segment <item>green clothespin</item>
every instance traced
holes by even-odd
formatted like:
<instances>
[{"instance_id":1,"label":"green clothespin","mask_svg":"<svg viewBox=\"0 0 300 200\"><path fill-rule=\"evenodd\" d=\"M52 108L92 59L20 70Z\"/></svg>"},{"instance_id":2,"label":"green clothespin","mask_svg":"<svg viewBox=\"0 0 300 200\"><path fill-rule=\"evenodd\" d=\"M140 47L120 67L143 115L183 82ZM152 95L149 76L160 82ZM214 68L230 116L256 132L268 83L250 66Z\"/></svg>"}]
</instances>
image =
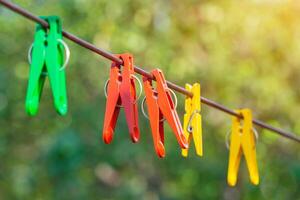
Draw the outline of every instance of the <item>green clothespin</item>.
<instances>
[{"instance_id":1,"label":"green clothespin","mask_svg":"<svg viewBox=\"0 0 300 200\"><path fill-rule=\"evenodd\" d=\"M48 76L53 95L54 105L57 111L61 115L65 115L67 112L67 95L66 86L65 71L65 67L69 59L69 50L67 45L63 42L62 37L62 31L60 19L56 16L51 16L47 17L40 17L47 21L49 25L49 31L41 25L37 24L34 38L34 42L32 46L32 54L29 50L30 70L26 100L26 110L28 114L32 116L36 114L38 110L39 102L41 97L43 85L44 85L45 77ZM64 64L64 61L64 49L66 52L66 60ZM30 58L32 55L32 59Z\"/></svg>"}]
</instances>

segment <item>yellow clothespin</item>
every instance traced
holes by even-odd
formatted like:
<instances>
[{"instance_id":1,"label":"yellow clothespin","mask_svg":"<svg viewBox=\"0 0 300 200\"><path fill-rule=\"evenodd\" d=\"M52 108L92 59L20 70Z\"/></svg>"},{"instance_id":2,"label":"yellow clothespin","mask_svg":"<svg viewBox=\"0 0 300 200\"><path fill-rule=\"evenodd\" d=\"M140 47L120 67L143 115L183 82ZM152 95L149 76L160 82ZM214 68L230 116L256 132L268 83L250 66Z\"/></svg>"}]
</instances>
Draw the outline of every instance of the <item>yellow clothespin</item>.
<instances>
[{"instance_id":1,"label":"yellow clothespin","mask_svg":"<svg viewBox=\"0 0 300 200\"><path fill-rule=\"evenodd\" d=\"M254 185L259 185L259 176L256 157L255 136L252 121L252 114L250 109L242 109L236 111L243 116L243 119L237 117L233 117L232 122L232 129L230 143L230 152L229 157L228 174L227 181L230 186L235 186L237 181L237 176L241 159L242 153L244 154L248 169L250 180ZM243 120L243 124L241 121Z\"/></svg>"},{"instance_id":2,"label":"yellow clothespin","mask_svg":"<svg viewBox=\"0 0 300 200\"><path fill-rule=\"evenodd\" d=\"M185 103L185 112L186 112L184 116L184 134L187 139L189 144L192 138L193 138L197 155L201 156L203 155L202 142L202 122L200 113L201 109L200 98L200 85L199 83L195 83L192 87L190 84L186 84L185 89L194 94L192 98L188 97L186 98ZM183 157L187 157L188 153L188 149L182 149L182 155Z\"/></svg>"}]
</instances>

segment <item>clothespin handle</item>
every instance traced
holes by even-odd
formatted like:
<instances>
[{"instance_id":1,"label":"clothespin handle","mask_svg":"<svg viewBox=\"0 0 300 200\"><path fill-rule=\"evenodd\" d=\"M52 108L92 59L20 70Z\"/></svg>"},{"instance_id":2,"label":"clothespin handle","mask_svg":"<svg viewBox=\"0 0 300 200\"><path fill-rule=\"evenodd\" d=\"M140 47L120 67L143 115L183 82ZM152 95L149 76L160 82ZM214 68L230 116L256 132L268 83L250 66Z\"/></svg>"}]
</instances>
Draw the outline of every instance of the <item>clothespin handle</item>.
<instances>
[{"instance_id":1,"label":"clothespin handle","mask_svg":"<svg viewBox=\"0 0 300 200\"><path fill-rule=\"evenodd\" d=\"M157 100L157 93L154 89L152 85L152 80L146 77L143 77L143 84L145 95L145 99L147 104L149 116L148 116L150 123L154 145L157 154L160 158L165 157L164 136L163 120L163 116L160 110ZM144 102L143 100L142 105L142 107ZM142 109L143 111L143 106Z\"/></svg>"},{"instance_id":2,"label":"clothespin handle","mask_svg":"<svg viewBox=\"0 0 300 200\"><path fill-rule=\"evenodd\" d=\"M116 62L112 62L110 70L109 81L107 95L106 107L104 120L103 129L103 141L107 144L111 143L112 139L113 139L114 131L118 117L120 109L121 102L120 93L120 87L122 78L120 70L120 66Z\"/></svg>"},{"instance_id":3,"label":"clothespin handle","mask_svg":"<svg viewBox=\"0 0 300 200\"><path fill-rule=\"evenodd\" d=\"M250 178L250 180L254 185L258 185L259 183L259 176L257 162L256 156L256 152L255 135L253 131L254 130L253 126L252 117L252 113L250 109L243 109L242 112L241 112L244 118L244 122L242 140L242 146L245 157L245 158L247 165Z\"/></svg>"},{"instance_id":4,"label":"clothespin handle","mask_svg":"<svg viewBox=\"0 0 300 200\"><path fill-rule=\"evenodd\" d=\"M26 112L32 116L37 114L38 108L43 87L45 79L45 76L41 75L44 67L46 51L45 43L46 39L46 32L45 28L41 25L37 23L34 38L34 42L31 48L32 50L32 55L30 54L31 57L30 70L28 82L26 98L25 103Z\"/></svg>"},{"instance_id":5,"label":"clothespin handle","mask_svg":"<svg viewBox=\"0 0 300 200\"><path fill-rule=\"evenodd\" d=\"M120 93L122 104L123 108L124 106L125 115L131 138L132 142L136 143L139 140L140 134L138 123L138 115L137 98L135 80L133 76L134 74L133 56L128 53L124 53L126 54L119 54L119 59L120 57L123 61L122 81L120 87Z\"/></svg>"},{"instance_id":6,"label":"clothespin handle","mask_svg":"<svg viewBox=\"0 0 300 200\"><path fill-rule=\"evenodd\" d=\"M61 70L64 62L64 55L63 51L64 47L59 41L62 40L62 27L61 22L59 17L55 16L50 16L45 19L49 24L49 30L47 39L46 56L46 65L50 83L53 95L54 100L54 104L58 113L64 116L67 112L68 107L67 102L67 95L66 84L65 71Z\"/></svg>"}]
</instances>

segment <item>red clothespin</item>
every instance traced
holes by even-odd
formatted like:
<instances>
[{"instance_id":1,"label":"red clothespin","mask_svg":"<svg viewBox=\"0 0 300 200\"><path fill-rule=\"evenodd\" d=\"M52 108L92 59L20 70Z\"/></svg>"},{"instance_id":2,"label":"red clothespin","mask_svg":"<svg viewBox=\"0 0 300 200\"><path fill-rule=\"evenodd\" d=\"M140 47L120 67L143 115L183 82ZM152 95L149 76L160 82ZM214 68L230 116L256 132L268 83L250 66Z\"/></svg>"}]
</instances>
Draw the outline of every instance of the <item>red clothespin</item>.
<instances>
[{"instance_id":1,"label":"red clothespin","mask_svg":"<svg viewBox=\"0 0 300 200\"><path fill-rule=\"evenodd\" d=\"M153 88L152 84L152 80L146 77L143 77L143 82L145 94L145 97L148 109L149 117L155 149L159 157L165 157L164 138L164 134L163 123L164 119L166 119L173 131L181 148L186 149L188 148L188 144L186 139L183 133L183 130L178 116L176 110L174 103L171 97L170 89L168 87L162 71L158 69L151 71L156 81L156 89Z\"/></svg>"},{"instance_id":2,"label":"red clothespin","mask_svg":"<svg viewBox=\"0 0 300 200\"><path fill-rule=\"evenodd\" d=\"M108 86L106 108L103 129L103 138L104 142L108 144L112 141L115 127L119 113L121 107L124 107L125 115L131 139L134 143L138 141L140 134L138 124L138 110L136 102L137 100L135 86L134 75L133 56L130 54L127 53L115 55L123 60L123 69L121 73L121 65L115 62L112 63L110 71L110 77Z\"/></svg>"}]
</instances>

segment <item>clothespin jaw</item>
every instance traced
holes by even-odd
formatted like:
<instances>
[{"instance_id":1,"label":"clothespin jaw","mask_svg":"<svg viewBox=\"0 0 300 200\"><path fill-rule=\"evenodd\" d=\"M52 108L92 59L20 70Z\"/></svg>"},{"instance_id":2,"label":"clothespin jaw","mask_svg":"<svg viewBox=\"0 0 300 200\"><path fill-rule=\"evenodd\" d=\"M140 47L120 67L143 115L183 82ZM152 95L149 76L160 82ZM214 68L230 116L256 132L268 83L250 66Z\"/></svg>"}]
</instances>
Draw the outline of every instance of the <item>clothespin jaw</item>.
<instances>
[{"instance_id":1,"label":"clothespin jaw","mask_svg":"<svg viewBox=\"0 0 300 200\"><path fill-rule=\"evenodd\" d=\"M60 19L56 16L50 16L48 17L40 17L49 23L49 31L47 32L46 28L39 24L36 26L36 30L34 42L32 48L32 57L30 67L30 71L25 105L27 113L30 115L34 115L37 113L40 99L45 78L45 72L48 75L53 95L55 108L60 115L65 115L67 111L67 96L66 89L65 74L64 69L61 68L64 58L64 52L63 54L64 47L62 44L62 31Z\"/></svg>"},{"instance_id":2,"label":"clothespin jaw","mask_svg":"<svg viewBox=\"0 0 300 200\"><path fill-rule=\"evenodd\" d=\"M45 62L46 48L45 44L46 40L46 32L45 28L41 25L37 23L34 37L34 41L32 49L32 57L30 66L30 70L27 91L25 103L26 112L30 115L32 116L36 114L38 110L39 103L45 78L45 76L41 74L45 69Z\"/></svg>"},{"instance_id":3,"label":"clothespin jaw","mask_svg":"<svg viewBox=\"0 0 300 200\"><path fill-rule=\"evenodd\" d=\"M229 161L228 170L228 174L227 181L230 186L235 186L237 181L237 176L239 168L241 158L242 154L244 154L251 182L255 185L259 185L259 176L257 164L256 155L255 138L253 130L252 115L251 110L247 109L244 109L236 111L243 116L243 124L241 123L241 119L237 117L233 117L232 124L232 129L230 147Z\"/></svg>"},{"instance_id":4,"label":"clothespin jaw","mask_svg":"<svg viewBox=\"0 0 300 200\"><path fill-rule=\"evenodd\" d=\"M186 97L185 101L185 105L184 126L184 134L187 139L189 144L193 137L196 153L198 156L202 156L203 154L202 139L202 121L200 113L201 109L200 98L200 83L196 83L192 85L188 84L186 84L185 88L194 95L192 96L194 97ZM188 154L188 149L182 149L182 156L187 158Z\"/></svg>"},{"instance_id":5,"label":"clothespin jaw","mask_svg":"<svg viewBox=\"0 0 300 200\"><path fill-rule=\"evenodd\" d=\"M121 67L117 62L113 62L111 67L109 83L108 87L106 109L104 123L103 134L103 138L104 142L108 144L112 141L115 127L119 112L120 106L124 108L126 120L131 138L134 143L138 141L140 134L138 124L138 116L137 99L135 85L134 75L133 56L130 54L127 53L115 55L123 60L123 69L121 73Z\"/></svg>"},{"instance_id":6,"label":"clothespin jaw","mask_svg":"<svg viewBox=\"0 0 300 200\"><path fill-rule=\"evenodd\" d=\"M179 119L175 106L170 93L170 89L168 88L167 83L161 70L157 69L156 69L152 71L152 73L157 83L156 82L157 99L160 110L165 118L172 129L175 135L180 146L184 149L188 148L188 144L183 132L182 126ZM151 109L150 107L148 110Z\"/></svg>"},{"instance_id":7,"label":"clothespin jaw","mask_svg":"<svg viewBox=\"0 0 300 200\"><path fill-rule=\"evenodd\" d=\"M163 116L160 110L157 99L158 98L158 94L157 93L154 89L152 85L152 80L146 77L143 77L143 85L146 98L146 103L147 103L149 119L152 132L152 135L155 149L157 154L160 158L165 157L164 137Z\"/></svg>"}]
</instances>

